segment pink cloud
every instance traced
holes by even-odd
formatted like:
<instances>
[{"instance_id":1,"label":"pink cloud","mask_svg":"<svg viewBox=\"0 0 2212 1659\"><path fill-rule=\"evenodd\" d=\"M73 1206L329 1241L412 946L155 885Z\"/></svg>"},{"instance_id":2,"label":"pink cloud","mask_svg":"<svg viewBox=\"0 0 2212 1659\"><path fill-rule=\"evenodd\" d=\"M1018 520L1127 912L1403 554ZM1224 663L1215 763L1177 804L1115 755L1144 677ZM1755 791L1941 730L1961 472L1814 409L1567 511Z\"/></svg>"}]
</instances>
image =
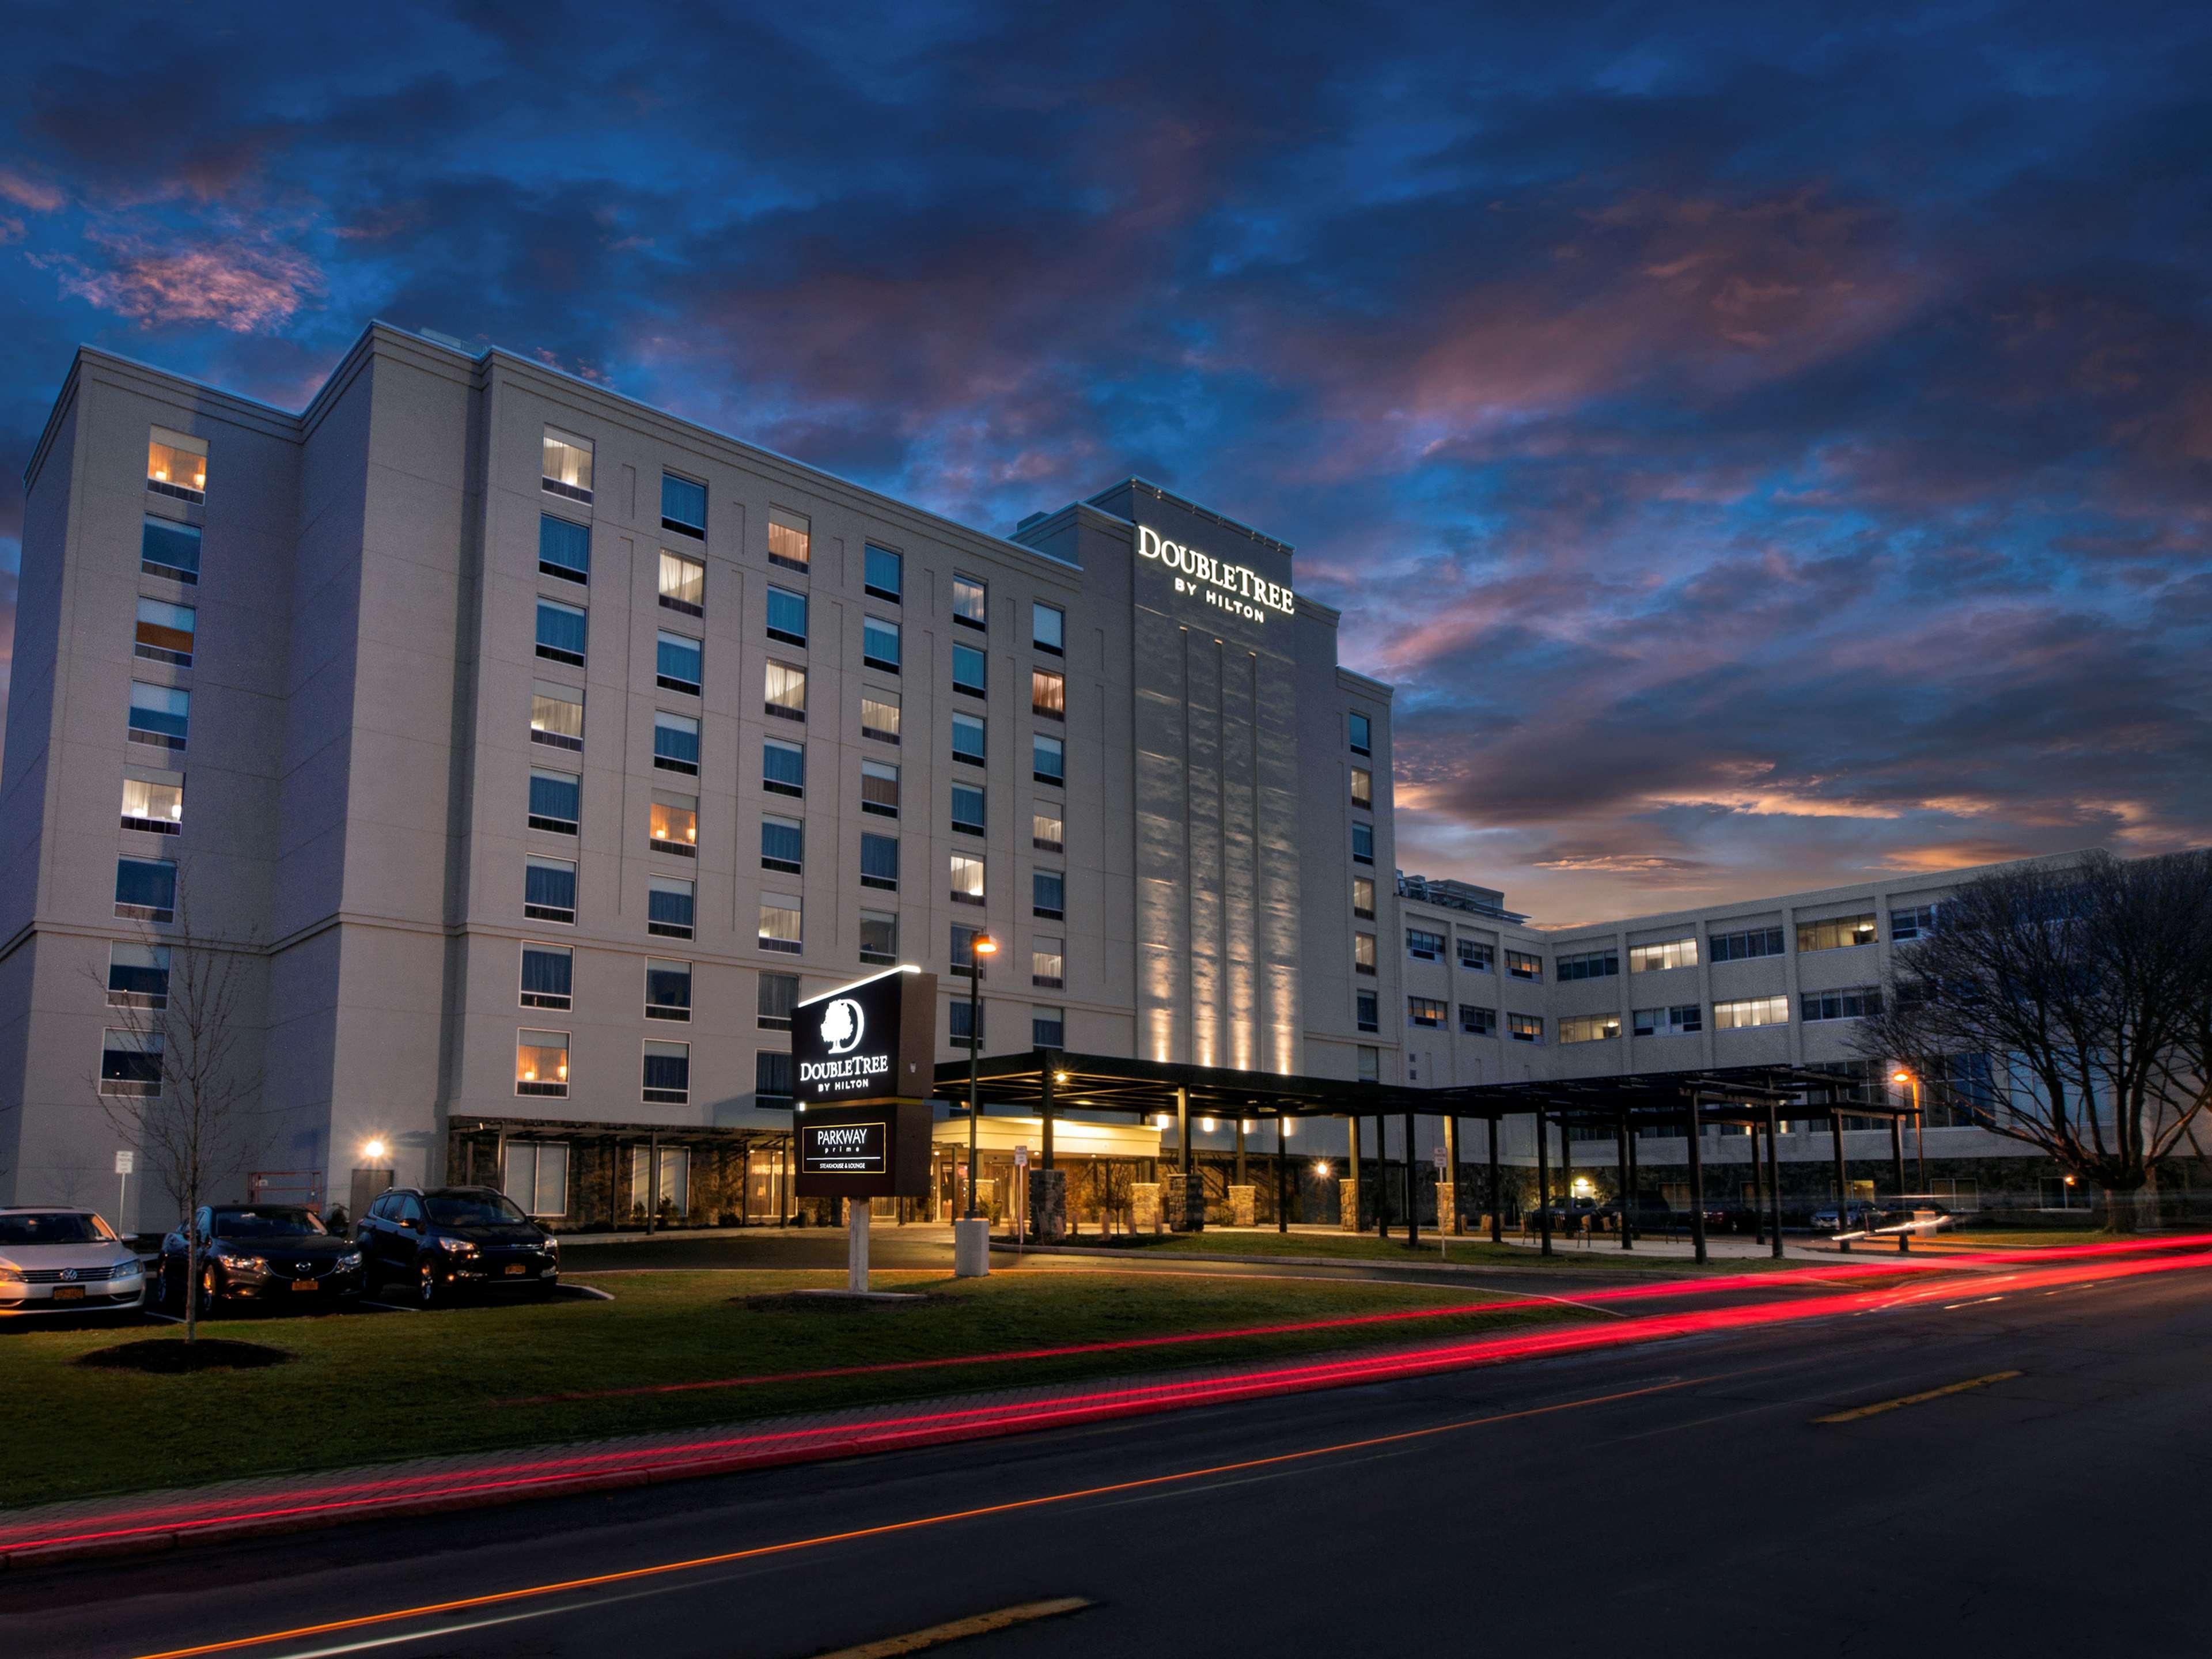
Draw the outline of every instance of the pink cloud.
<instances>
[{"instance_id":1,"label":"pink cloud","mask_svg":"<svg viewBox=\"0 0 2212 1659\"><path fill-rule=\"evenodd\" d=\"M92 240L110 263L97 270L76 258L57 261L62 291L145 325L208 322L238 334L267 331L289 320L305 302L324 292L323 275L311 258L289 247L228 241L155 247L134 239L99 237Z\"/></svg>"}]
</instances>

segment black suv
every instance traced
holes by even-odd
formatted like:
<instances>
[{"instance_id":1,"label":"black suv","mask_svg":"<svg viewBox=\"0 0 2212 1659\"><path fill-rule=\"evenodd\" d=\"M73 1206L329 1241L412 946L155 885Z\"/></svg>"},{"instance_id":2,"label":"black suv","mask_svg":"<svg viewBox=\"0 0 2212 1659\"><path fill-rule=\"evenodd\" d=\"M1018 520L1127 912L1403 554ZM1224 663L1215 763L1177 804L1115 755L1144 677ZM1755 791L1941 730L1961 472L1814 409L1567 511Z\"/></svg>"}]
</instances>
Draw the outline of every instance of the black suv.
<instances>
[{"instance_id":1,"label":"black suv","mask_svg":"<svg viewBox=\"0 0 2212 1659\"><path fill-rule=\"evenodd\" d=\"M557 1287L559 1261L557 1243L501 1193L484 1186L432 1188L392 1188L375 1200L358 1224L356 1235L371 1284L403 1280L421 1306L434 1306L463 1289L528 1291L548 1295Z\"/></svg>"},{"instance_id":2,"label":"black suv","mask_svg":"<svg viewBox=\"0 0 2212 1659\"><path fill-rule=\"evenodd\" d=\"M197 1292L201 1316L210 1316L228 1298L326 1305L358 1295L363 1287L362 1253L345 1238L330 1234L313 1210L292 1206L210 1206L197 1210L191 1228L198 1235L199 1279ZM186 1234L181 1228L163 1239L157 1278L161 1302L181 1309L189 1257Z\"/></svg>"}]
</instances>

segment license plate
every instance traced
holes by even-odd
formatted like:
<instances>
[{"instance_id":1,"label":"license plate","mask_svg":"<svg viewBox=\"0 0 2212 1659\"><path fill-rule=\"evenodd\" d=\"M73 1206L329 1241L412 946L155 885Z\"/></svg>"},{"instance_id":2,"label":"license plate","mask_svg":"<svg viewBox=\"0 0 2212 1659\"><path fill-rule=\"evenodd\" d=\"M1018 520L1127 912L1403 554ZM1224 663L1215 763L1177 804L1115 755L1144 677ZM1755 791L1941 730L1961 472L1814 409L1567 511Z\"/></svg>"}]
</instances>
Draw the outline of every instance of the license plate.
<instances>
[{"instance_id":1,"label":"license plate","mask_svg":"<svg viewBox=\"0 0 2212 1659\"><path fill-rule=\"evenodd\" d=\"M312 1279L301 1279L292 1280L291 1288L295 1292L307 1292L314 1291L317 1287L317 1281Z\"/></svg>"},{"instance_id":2,"label":"license plate","mask_svg":"<svg viewBox=\"0 0 2212 1659\"><path fill-rule=\"evenodd\" d=\"M56 1286L52 1293L52 1300L82 1300L86 1294L85 1287L80 1285L63 1285Z\"/></svg>"},{"instance_id":3,"label":"license plate","mask_svg":"<svg viewBox=\"0 0 2212 1659\"><path fill-rule=\"evenodd\" d=\"M518 1262L507 1264L503 1270L507 1276L523 1276L527 1271L526 1264Z\"/></svg>"}]
</instances>

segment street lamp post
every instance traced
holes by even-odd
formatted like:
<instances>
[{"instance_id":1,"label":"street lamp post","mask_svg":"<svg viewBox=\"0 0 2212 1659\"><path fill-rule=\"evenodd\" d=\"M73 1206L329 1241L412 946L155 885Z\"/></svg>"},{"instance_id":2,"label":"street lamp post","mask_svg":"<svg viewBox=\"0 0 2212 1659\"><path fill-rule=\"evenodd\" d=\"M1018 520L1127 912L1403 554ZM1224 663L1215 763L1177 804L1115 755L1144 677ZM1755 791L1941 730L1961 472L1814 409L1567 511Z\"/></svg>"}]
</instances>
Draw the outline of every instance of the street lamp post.
<instances>
[{"instance_id":1,"label":"street lamp post","mask_svg":"<svg viewBox=\"0 0 2212 1659\"><path fill-rule=\"evenodd\" d=\"M1902 1067L1893 1073L1893 1082L1911 1086L1914 1110L1918 1176L1924 1197L1929 1195L1925 1162L1924 1123L1922 1109L1921 1082L1917 1074Z\"/></svg>"},{"instance_id":2,"label":"street lamp post","mask_svg":"<svg viewBox=\"0 0 2212 1659\"><path fill-rule=\"evenodd\" d=\"M984 958L996 953L997 944L987 933L978 933L971 940L971 981L969 1047L970 1069L969 1105L970 1120L967 1219L978 1218L976 1199L979 1172L979 1133L980 981Z\"/></svg>"}]
</instances>

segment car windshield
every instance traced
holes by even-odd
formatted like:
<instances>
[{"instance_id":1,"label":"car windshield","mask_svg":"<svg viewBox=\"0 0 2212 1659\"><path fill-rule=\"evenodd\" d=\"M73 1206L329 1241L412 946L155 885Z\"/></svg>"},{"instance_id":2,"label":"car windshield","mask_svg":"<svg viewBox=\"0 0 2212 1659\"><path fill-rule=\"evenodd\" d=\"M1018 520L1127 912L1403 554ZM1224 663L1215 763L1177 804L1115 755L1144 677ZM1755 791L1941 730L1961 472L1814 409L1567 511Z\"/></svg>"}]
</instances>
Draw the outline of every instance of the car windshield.
<instances>
[{"instance_id":1,"label":"car windshield","mask_svg":"<svg viewBox=\"0 0 2212 1659\"><path fill-rule=\"evenodd\" d=\"M322 1233L325 1231L313 1212L304 1209L287 1208L247 1211L216 1212L213 1218L213 1235L224 1238L247 1238L285 1237Z\"/></svg>"},{"instance_id":2,"label":"car windshield","mask_svg":"<svg viewBox=\"0 0 2212 1659\"><path fill-rule=\"evenodd\" d=\"M36 1245L82 1245L115 1241L115 1236L98 1216L82 1212L31 1212L0 1215L0 1248Z\"/></svg>"},{"instance_id":3,"label":"car windshield","mask_svg":"<svg viewBox=\"0 0 2212 1659\"><path fill-rule=\"evenodd\" d=\"M432 1220L441 1225L471 1225L526 1223L527 1219L513 1202L499 1194L428 1194L423 1200Z\"/></svg>"}]
</instances>

